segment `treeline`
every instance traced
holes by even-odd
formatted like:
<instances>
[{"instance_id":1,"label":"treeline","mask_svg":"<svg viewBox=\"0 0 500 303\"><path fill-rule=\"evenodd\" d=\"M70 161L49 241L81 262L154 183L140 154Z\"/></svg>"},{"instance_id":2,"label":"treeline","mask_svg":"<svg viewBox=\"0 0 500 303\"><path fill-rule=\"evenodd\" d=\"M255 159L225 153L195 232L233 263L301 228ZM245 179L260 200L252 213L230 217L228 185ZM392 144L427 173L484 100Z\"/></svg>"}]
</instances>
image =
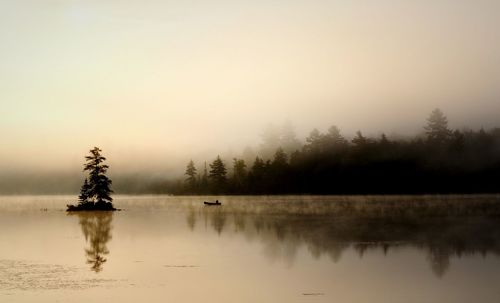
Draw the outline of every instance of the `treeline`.
<instances>
[{"instance_id":1,"label":"treeline","mask_svg":"<svg viewBox=\"0 0 500 303\"><path fill-rule=\"evenodd\" d=\"M210 163L198 169L192 160L186 165L185 180L169 184L169 192L176 194L414 194L437 193L500 193L500 128L489 130L453 130L449 128L447 119L440 109L436 109L431 113L424 128L425 135L403 140L392 140L384 134L377 138L366 137L359 130L355 137L348 141L336 126L331 126L325 134L314 129L305 140L305 144L301 144L287 131L288 136L285 141L291 143L286 146L278 146L271 157L264 155L257 156L251 163L236 157L229 163L225 162L218 156ZM269 141L284 142L270 138ZM295 150L290 150L290 146L294 146Z\"/></svg>"}]
</instances>

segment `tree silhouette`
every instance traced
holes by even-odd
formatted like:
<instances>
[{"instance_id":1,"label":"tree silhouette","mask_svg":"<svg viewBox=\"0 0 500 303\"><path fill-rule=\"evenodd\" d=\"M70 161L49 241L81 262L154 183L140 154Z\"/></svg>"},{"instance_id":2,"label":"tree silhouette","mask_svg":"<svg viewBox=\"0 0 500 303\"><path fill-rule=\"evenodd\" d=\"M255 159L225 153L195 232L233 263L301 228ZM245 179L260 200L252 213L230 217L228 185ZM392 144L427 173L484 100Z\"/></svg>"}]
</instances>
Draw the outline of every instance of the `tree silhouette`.
<instances>
[{"instance_id":1,"label":"tree silhouette","mask_svg":"<svg viewBox=\"0 0 500 303\"><path fill-rule=\"evenodd\" d=\"M329 149L337 150L344 149L348 144L347 140L341 135L340 130L337 126L331 126L328 130L327 134L324 137L326 148Z\"/></svg>"},{"instance_id":2,"label":"tree silhouette","mask_svg":"<svg viewBox=\"0 0 500 303\"><path fill-rule=\"evenodd\" d=\"M305 145L310 147L308 148L311 150L316 150L318 145L319 145L323 135L319 132L319 130L315 128L315 129L312 130L309 135L306 139L307 144Z\"/></svg>"},{"instance_id":3,"label":"tree silhouette","mask_svg":"<svg viewBox=\"0 0 500 303\"><path fill-rule=\"evenodd\" d=\"M281 168L285 167L288 163L288 159L287 155L281 147L279 147L276 151L274 156L273 163L272 161L273 166L278 167L276 168Z\"/></svg>"},{"instance_id":4,"label":"tree silhouette","mask_svg":"<svg viewBox=\"0 0 500 303\"><path fill-rule=\"evenodd\" d=\"M361 131L357 131L356 134L356 136L352 139L352 143L357 147L360 148L364 147L368 142L368 140L367 138L363 136Z\"/></svg>"},{"instance_id":5,"label":"tree silhouette","mask_svg":"<svg viewBox=\"0 0 500 303\"><path fill-rule=\"evenodd\" d=\"M109 188L112 182L106 175L109 166L102 163L107 159L101 155L102 150L95 146L90 152L90 156L86 156L87 163L84 164L84 171L89 171L89 199L93 200L98 208L101 207L111 206L112 199L110 195L113 191Z\"/></svg>"},{"instance_id":6,"label":"tree silhouette","mask_svg":"<svg viewBox=\"0 0 500 303\"><path fill-rule=\"evenodd\" d=\"M248 177L248 183L252 193L263 193L264 191L266 175L266 167L264 162L261 158L257 157L256 158L249 172Z\"/></svg>"},{"instance_id":7,"label":"tree silhouette","mask_svg":"<svg viewBox=\"0 0 500 303\"><path fill-rule=\"evenodd\" d=\"M91 188L88 182L87 177L84 181L84 183L81 188L79 198L79 206L83 207L93 203L93 202L88 200L89 198Z\"/></svg>"},{"instance_id":8,"label":"tree silhouette","mask_svg":"<svg viewBox=\"0 0 500 303\"><path fill-rule=\"evenodd\" d=\"M314 128L306 139L302 148L287 154L285 148L276 144L281 140L275 127L269 130L265 152L257 156L245 177L243 162L237 159L233 164L233 172L230 182L226 183L224 162L218 157L210 166L210 186L205 186L203 192L241 194L411 194L440 193L496 193L500 191L500 128L489 130L450 130L445 115L439 110L434 110L425 123L426 137L418 136L411 138L391 138L385 134L376 138L365 136L359 130L350 141L343 137L336 126L331 126L325 134ZM174 193L184 193L182 186L168 188ZM268 149L273 145L277 147L272 152Z\"/></svg>"},{"instance_id":9,"label":"tree silhouette","mask_svg":"<svg viewBox=\"0 0 500 303\"><path fill-rule=\"evenodd\" d=\"M196 186L196 181L197 171L193 161L191 160L190 160L186 168L185 175L187 175L186 181L188 184L191 190L194 190Z\"/></svg>"},{"instance_id":10,"label":"tree silhouette","mask_svg":"<svg viewBox=\"0 0 500 303\"><path fill-rule=\"evenodd\" d=\"M84 171L88 171L89 175L82 186L79 198L80 203L76 206L72 205L68 205L68 211L87 210L115 210L112 203L111 193L113 192L110 188L112 182L106 175L109 165L103 164L106 158L101 155L101 151L98 147L94 147L90 152L90 155L85 157L86 161L84 165Z\"/></svg>"},{"instance_id":11,"label":"tree silhouette","mask_svg":"<svg viewBox=\"0 0 500 303\"><path fill-rule=\"evenodd\" d=\"M232 180L233 186L234 186L236 191L240 191L244 190L244 185L246 181L247 174L246 169L246 165L244 160L234 158L233 161L233 176Z\"/></svg>"},{"instance_id":12,"label":"tree silhouette","mask_svg":"<svg viewBox=\"0 0 500 303\"><path fill-rule=\"evenodd\" d=\"M381 136L379 143L381 146L386 147L390 144L390 142L386 135L385 134L384 132Z\"/></svg>"},{"instance_id":13,"label":"tree silhouette","mask_svg":"<svg viewBox=\"0 0 500 303\"><path fill-rule=\"evenodd\" d=\"M427 120L427 124L424 128L426 132L428 140L438 143L442 143L448 140L451 136L451 131L448 127L448 120L440 109L436 108L432 112Z\"/></svg>"},{"instance_id":14,"label":"tree silhouette","mask_svg":"<svg viewBox=\"0 0 500 303\"><path fill-rule=\"evenodd\" d=\"M220 156L216 156L218 157L210 164L209 178L212 182L212 188L216 194L222 190L224 190L227 180L226 174L227 172L225 165L221 159Z\"/></svg>"},{"instance_id":15,"label":"tree silhouette","mask_svg":"<svg viewBox=\"0 0 500 303\"><path fill-rule=\"evenodd\" d=\"M272 163L268 167L268 174L270 177L268 181L268 185L272 188L273 193L284 193L288 185L289 178L288 175L288 166L289 168L288 160L288 156L281 147L276 150Z\"/></svg>"},{"instance_id":16,"label":"tree silhouette","mask_svg":"<svg viewBox=\"0 0 500 303\"><path fill-rule=\"evenodd\" d=\"M204 168L203 173L201 177L200 183L200 187L202 192L205 193L208 191L208 183L209 185L208 179L208 175L206 162L204 162Z\"/></svg>"}]
</instances>

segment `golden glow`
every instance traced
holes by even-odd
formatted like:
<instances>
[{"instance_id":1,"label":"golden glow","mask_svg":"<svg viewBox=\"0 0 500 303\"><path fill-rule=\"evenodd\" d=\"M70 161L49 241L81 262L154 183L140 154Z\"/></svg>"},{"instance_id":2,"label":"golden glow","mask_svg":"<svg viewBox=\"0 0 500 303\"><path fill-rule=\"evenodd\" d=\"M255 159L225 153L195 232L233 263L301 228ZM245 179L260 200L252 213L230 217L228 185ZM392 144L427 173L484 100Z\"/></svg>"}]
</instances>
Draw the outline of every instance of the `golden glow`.
<instances>
[{"instance_id":1,"label":"golden glow","mask_svg":"<svg viewBox=\"0 0 500 303\"><path fill-rule=\"evenodd\" d=\"M91 146L98 145L113 155L156 153L158 158L179 155L201 150L224 150L257 143L260 130L269 122L291 119L302 136L313 127L324 128L334 123L350 134L359 128L371 132L418 132L431 108L440 107L449 115L451 123L490 127L500 111L500 35L500 3L492 0L468 1L274 1L129 1L0 1L0 101L2 112L0 126L2 166L21 165L16 157L22 156L24 165L52 166L55 160L74 161ZM29 157L36 151L41 157Z\"/></svg>"}]
</instances>

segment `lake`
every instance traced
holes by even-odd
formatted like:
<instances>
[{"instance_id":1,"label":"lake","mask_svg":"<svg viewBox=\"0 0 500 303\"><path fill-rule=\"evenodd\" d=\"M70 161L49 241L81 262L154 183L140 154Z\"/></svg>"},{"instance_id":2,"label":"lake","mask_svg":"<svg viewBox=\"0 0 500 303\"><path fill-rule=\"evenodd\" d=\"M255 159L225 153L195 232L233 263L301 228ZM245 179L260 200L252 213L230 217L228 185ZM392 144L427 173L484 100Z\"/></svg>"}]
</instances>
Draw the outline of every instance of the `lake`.
<instances>
[{"instance_id":1,"label":"lake","mask_svg":"<svg viewBox=\"0 0 500 303\"><path fill-rule=\"evenodd\" d=\"M127 196L116 196L114 204L123 211L111 213L65 213L65 205L74 201L76 197L60 196L16 196L0 197L0 302L158 302L454 302L500 302L500 196L496 195L472 196L395 196L385 197L363 196L243 196L221 197ZM203 201L222 200L223 206L203 206Z\"/></svg>"}]
</instances>

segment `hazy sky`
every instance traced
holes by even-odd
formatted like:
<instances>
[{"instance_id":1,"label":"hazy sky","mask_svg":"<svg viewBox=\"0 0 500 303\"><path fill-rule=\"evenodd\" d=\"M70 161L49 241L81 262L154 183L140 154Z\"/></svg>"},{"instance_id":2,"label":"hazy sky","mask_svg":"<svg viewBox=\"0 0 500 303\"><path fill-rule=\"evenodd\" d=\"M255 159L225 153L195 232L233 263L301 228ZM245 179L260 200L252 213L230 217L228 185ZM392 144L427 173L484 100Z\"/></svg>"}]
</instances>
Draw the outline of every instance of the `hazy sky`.
<instances>
[{"instance_id":1,"label":"hazy sky","mask_svg":"<svg viewBox=\"0 0 500 303\"><path fill-rule=\"evenodd\" d=\"M500 125L500 0L422 0L418 1L372 0L301 1L289 0L218 1L102 0L0 0L0 168L38 167L55 168L81 162L83 155L94 145L101 146L110 158L132 161L147 155L145 162L152 159L178 159L207 150L220 151L258 143L261 131L270 122L292 121L302 137L314 126L322 130L335 123L348 135L360 128L370 135L380 132L408 134L419 132L432 108L439 107L448 115L452 126L487 127Z\"/></svg>"}]
</instances>

